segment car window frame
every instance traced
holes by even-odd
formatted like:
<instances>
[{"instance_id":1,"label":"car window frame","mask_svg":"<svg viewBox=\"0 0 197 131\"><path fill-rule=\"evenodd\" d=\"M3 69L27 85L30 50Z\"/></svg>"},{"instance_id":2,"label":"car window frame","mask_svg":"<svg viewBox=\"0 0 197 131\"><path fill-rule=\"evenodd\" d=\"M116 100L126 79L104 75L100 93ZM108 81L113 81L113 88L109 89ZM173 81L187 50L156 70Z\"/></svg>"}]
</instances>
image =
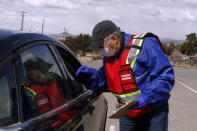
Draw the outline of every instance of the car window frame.
<instances>
[{"instance_id":1,"label":"car window frame","mask_svg":"<svg viewBox=\"0 0 197 131\"><path fill-rule=\"evenodd\" d=\"M16 57L14 53L13 52L3 60L1 62L0 66L0 70L1 70L7 66L9 63L11 67L11 71L13 76L12 75L13 79L13 88L15 88L16 92L16 101L17 115L16 113L17 117L18 120L16 121L13 120L8 118L9 119L5 119L8 121L6 121L7 123L0 127L0 128L5 127L16 124L17 123L21 122L20 111L19 96L19 94L17 86L16 74L15 69L15 59ZM12 110L14 105L12 101L11 104L11 111L14 111ZM10 97L11 99L13 98L11 97Z\"/></svg>"}]
</instances>

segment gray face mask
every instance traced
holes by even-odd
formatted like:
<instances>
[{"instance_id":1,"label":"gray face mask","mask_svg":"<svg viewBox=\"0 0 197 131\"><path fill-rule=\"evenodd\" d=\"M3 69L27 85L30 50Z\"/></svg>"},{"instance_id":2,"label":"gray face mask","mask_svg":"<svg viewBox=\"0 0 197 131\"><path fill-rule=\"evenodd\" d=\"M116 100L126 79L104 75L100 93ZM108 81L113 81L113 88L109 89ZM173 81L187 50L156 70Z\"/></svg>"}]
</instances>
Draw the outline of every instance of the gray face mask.
<instances>
[{"instance_id":1,"label":"gray face mask","mask_svg":"<svg viewBox=\"0 0 197 131\"><path fill-rule=\"evenodd\" d=\"M112 48L114 49L110 51L108 47L108 44L105 48L100 51L101 55L108 57L114 56L115 54L115 48ZM109 45L109 40L108 43Z\"/></svg>"},{"instance_id":2,"label":"gray face mask","mask_svg":"<svg viewBox=\"0 0 197 131\"><path fill-rule=\"evenodd\" d=\"M110 51L108 48L109 47L106 47L100 51L102 55L108 57L116 55L115 54L115 50L114 49Z\"/></svg>"}]
</instances>

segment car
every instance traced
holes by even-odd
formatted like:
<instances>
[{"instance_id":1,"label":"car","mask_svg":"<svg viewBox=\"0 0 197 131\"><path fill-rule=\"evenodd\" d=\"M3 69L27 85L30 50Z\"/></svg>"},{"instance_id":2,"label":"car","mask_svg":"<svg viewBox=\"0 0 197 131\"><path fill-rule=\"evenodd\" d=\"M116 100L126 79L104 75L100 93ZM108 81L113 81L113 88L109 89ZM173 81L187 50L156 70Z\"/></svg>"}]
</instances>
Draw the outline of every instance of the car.
<instances>
[{"instance_id":1,"label":"car","mask_svg":"<svg viewBox=\"0 0 197 131\"><path fill-rule=\"evenodd\" d=\"M101 131L105 130L105 126L107 113L107 102L102 93L92 91L88 89L83 77L75 75L76 70L82 65L72 51L63 43L46 35L35 33L18 33L4 30L0 30L0 130L11 131L20 130L31 131L36 130L40 131L61 130L72 131L70 130L83 131Z\"/></svg>"}]
</instances>

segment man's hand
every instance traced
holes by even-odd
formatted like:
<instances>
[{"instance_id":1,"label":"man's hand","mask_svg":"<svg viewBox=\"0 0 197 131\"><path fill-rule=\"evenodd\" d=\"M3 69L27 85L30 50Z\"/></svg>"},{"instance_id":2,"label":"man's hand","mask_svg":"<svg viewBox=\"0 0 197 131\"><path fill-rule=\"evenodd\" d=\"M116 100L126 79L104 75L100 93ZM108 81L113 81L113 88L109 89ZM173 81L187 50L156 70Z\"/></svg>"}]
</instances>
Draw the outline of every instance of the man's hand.
<instances>
[{"instance_id":1,"label":"man's hand","mask_svg":"<svg viewBox=\"0 0 197 131\"><path fill-rule=\"evenodd\" d=\"M146 107L147 103L147 99L144 95L141 95L135 99L135 101L138 103L136 104L135 105L130 107L129 110L140 110Z\"/></svg>"},{"instance_id":2,"label":"man's hand","mask_svg":"<svg viewBox=\"0 0 197 131\"><path fill-rule=\"evenodd\" d=\"M96 80L95 76L96 78L95 72L96 74L96 70L92 68L87 67L86 65L81 65L83 66L79 67L75 74L77 75L75 76L80 76L81 75L82 76L85 83L88 89L95 90L96 86L95 78Z\"/></svg>"},{"instance_id":3,"label":"man's hand","mask_svg":"<svg viewBox=\"0 0 197 131\"><path fill-rule=\"evenodd\" d=\"M86 66L87 65L82 65L81 68L80 66L76 72L76 76L78 76L80 74L90 74L91 73L91 69Z\"/></svg>"}]
</instances>

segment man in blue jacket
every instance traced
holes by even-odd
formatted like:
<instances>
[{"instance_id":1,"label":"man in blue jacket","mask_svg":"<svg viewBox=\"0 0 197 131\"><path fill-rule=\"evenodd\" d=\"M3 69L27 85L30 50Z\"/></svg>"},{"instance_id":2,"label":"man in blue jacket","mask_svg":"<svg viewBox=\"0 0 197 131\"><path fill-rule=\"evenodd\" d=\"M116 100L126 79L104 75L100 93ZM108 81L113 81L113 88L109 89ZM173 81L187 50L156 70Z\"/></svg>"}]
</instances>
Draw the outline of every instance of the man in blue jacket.
<instances>
[{"instance_id":1,"label":"man in blue jacket","mask_svg":"<svg viewBox=\"0 0 197 131\"><path fill-rule=\"evenodd\" d=\"M131 111L125 116L120 118L120 131L168 131L168 101L170 97L170 91L172 90L174 83L174 74L173 69L167 58L164 53L158 37L151 33L142 34L138 35L131 35L124 32L120 32L120 28L118 28L112 21L106 20L98 23L94 28L92 33L93 39L92 47L99 48L101 52L104 56L103 62L103 66L98 70L83 65L77 70L76 75L83 75L86 80L88 86L91 90L98 91L110 91L118 98L118 102L121 104L127 103L133 100L137 101L137 104L131 107Z\"/></svg>"}]
</instances>

